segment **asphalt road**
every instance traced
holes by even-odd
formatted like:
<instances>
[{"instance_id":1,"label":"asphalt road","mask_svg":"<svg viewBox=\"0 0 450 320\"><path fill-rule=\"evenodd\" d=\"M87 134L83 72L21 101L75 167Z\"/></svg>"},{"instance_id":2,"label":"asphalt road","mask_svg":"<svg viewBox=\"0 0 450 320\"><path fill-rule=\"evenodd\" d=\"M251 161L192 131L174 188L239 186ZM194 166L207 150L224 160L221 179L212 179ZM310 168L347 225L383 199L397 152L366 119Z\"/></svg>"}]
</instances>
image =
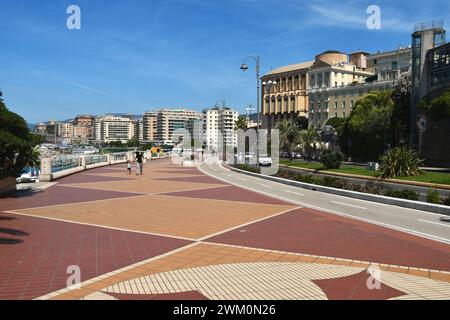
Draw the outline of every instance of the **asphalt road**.
<instances>
[{"instance_id":1,"label":"asphalt road","mask_svg":"<svg viewBox=\"0 0 450 320\"><path fill-rule=\"evenodd\" d=\"M361 200L320 192L308 190L262 179L234 172L221 166L220 164L205 164L200 165L201 171L222 181L247 189L287 201L303 207L308 207L325 212L363 221L416 235L426 238L450 244L450 218L449 216L411 209Z\"/></svg>"}]
</instances>

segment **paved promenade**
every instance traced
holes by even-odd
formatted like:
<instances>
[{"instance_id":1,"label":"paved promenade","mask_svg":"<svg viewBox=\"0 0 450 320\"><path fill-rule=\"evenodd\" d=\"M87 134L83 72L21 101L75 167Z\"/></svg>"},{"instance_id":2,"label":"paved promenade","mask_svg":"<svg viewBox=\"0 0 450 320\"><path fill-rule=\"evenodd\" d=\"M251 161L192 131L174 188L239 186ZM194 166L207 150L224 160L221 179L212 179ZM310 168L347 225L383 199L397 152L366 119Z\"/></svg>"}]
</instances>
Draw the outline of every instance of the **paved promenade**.
<instances>
[{"instance_id":1,"label":"paved promenade","mask_svg":"<svg viewBox=\"0 0 450 320\"><path fill-rule=\"evenodd\" d=\"M211 299L450 299L450 246L444 243L361 221L336 215L261 194L215 178L196 169L176 166L168 159L146 164L143 176L128 176L124 165L99 168L64 178L41 192L19 194L15 197L0 199L0 299L108 299L112 300ZM80 268L81 287L66 287L72 265ZM368 273L368 268L373 269L375 278Z\"/></svg>"}]
</instances>

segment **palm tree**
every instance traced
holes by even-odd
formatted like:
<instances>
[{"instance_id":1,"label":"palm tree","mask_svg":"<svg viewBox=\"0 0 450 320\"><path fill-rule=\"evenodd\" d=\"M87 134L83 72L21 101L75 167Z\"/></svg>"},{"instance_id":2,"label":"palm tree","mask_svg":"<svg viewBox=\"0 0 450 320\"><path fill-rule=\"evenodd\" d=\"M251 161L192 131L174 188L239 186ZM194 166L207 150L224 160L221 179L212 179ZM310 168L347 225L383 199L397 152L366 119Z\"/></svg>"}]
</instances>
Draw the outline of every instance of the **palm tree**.
<instances>
[{"instance_id":1,"label":"palm tree","mask_svg":"<svg viewBox=\"0 0 450 320\"><path fill-rule=\"evenodd\" d=\"M292 145L295 143L299 140L299 133L298 129L292 122L285 120L284 120L279 123L278 127L280 139L280 143L282 148L284 147L287 152L288 152L289 156L289 160L292 161L292 153L291 155Z\"/></svg>"},{"instance_id":2,"label":"palm tree","mask_svg":"<svg viewBox=\"0 0 450 320\"><path fill-rule=\"evenodd\" d=\"M307 130L303 130L300 135L301 142L305 151L307 160L310 161L311 157L312 150L315 149L313 145L319 141L319 134L313 129L309 129Z\"/></svg>"},{"instance_id":3,"label":"palm tree","mask_svg":"<svg viewBox=\"0 0 450 320\"><path fill-rule=\"evenodd\" d=\"M246 131L248 128L248 123L246 118L244 117L239 117L237 121L235 121L235 130L243 129L241 130Z\"/></svg>"}]
</instances>

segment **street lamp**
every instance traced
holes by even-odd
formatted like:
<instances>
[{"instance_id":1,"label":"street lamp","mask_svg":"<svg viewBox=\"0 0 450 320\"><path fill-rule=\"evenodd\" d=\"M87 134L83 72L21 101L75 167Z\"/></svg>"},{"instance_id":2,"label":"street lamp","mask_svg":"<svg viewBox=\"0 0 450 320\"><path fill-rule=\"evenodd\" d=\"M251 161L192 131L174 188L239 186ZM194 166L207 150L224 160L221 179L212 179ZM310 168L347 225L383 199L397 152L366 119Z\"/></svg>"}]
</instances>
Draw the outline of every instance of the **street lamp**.
<instances>
[{"instance_id":1,"label":"street lamp","mask_svg":"<svg viewBox=\"0 0 450 320\"><path fill-rule=\"evenodd\" d=\"M260 98L261 100L260 91L261 86L260 77L260 60L259 56L249 56L244 59L244 60L240 68L243 72L246 72L249 68L247 64L247 60L251 59L255 60L256 64L256 70L257 92L257 130L256 128L257 134L257 164L259 167L259 158L260 144L259 133L260 117L261 107Z\"/></svg>"}]
</instances>

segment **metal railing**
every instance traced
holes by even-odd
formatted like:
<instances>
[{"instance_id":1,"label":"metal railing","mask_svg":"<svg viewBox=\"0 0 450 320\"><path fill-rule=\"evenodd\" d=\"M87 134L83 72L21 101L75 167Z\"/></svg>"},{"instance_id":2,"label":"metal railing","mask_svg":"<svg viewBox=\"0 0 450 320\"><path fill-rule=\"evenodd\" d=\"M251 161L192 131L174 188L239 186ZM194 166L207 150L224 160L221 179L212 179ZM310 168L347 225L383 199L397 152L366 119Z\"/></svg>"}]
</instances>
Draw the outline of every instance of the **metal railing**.
<instances>
[{"instance_id":1,"label":"metal railing","mask_svg":"<svg viewBox=\"0 0 450 320\"><path fill-rule=\"evenodd\" d=\"M123 153L115 153L111 154L111 160L114 161L126 161L127 159L127 153L125 152Z\"/></svg>"},{"instance_id":2,"label":"metal railing","mask_svg":"<svg viewBox=\"0 0 450 320\"><path fill-rule=\"evenodd\" d=\"M51 160L51 173L55 173L70 169L76 168L82 166L82 161L81 157L59 157Z\"/></svg>"},{"instance_id":3,"label":"metal railing","mask_svg":"<svg viewBox=\"0 0 450 320\"><path fill-rule=\"evenodd\" d=\"M104 163L108 162L108 156L106 155L94 155L92 156L86 156L85 158L85 162L86 166L87 166L95 164Z\"/></svg>"}]
</instances>

